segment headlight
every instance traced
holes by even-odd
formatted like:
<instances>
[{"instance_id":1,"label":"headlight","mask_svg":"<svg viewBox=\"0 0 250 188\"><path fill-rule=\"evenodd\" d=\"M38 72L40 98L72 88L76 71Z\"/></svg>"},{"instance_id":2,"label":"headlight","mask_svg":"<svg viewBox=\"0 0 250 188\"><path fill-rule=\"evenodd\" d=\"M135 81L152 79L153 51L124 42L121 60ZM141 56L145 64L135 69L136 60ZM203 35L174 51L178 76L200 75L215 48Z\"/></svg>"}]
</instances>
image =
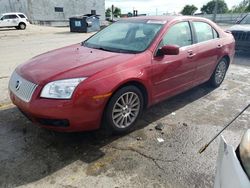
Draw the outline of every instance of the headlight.
<instances>
[{"instance_id":1,"label":"headlight","mask_svg":"<svg viewBox=\"0 0 250 188\"><path fill-rule=\"evenodd\" d=\"M70 99L75 89L78 85L81 82L87 78L75 78L73 79L69 79L54 81L47 84L43 88L40 96L44 98L64 99Z\"/></svg>"}]
</instances>

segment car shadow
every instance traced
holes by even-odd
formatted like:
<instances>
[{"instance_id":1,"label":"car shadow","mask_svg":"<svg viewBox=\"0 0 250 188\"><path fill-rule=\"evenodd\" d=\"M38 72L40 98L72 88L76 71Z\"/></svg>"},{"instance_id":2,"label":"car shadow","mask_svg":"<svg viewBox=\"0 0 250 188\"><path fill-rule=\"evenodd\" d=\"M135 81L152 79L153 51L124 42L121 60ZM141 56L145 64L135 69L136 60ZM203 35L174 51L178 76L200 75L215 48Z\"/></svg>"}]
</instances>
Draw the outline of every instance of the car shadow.
<instances>
[{"instance_id":1,"label":"car shadow","mask_svg":"<svg viewBox=\"0 0 250 188\"><path fill-rule=\"evenodd\" d=\"M61 133L49 131L38 127L34 125L29 121L19 112L17 108L11 108L0 111L0 187L11 187L23 185L39 180L79 160L85 163L89 164L105 156L105 152L101 149L105 146L126 135L115 136L111 136L103 133L103 131L98 131L75 133ZM133 131L144 128L151 123L177 110L210 93L213 89L203 84L184 93L160 103L147 110L139 121L137 126Z\"/></svg>"}]
</instances>

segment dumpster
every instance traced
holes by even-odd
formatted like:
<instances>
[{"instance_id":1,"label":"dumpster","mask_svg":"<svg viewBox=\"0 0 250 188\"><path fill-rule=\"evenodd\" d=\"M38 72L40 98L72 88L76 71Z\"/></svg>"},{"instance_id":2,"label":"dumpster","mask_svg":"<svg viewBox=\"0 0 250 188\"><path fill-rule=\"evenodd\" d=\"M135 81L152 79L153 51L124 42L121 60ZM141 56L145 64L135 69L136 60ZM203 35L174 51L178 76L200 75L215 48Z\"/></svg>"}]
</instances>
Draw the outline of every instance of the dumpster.
<instances>
[{"instance_id":1,"label":"dumpster","mask_svg":"<svg viewBox=\"0 0 250 188\"><path fill-rule=\"evenodd\" d=\"M70 31L73 32L83 32L85 33L92 32L100 30L100 22L99 15L87 14L79 16L72 17L71 16L69 20L70 24Z\"/></svg>"}]
</instances>

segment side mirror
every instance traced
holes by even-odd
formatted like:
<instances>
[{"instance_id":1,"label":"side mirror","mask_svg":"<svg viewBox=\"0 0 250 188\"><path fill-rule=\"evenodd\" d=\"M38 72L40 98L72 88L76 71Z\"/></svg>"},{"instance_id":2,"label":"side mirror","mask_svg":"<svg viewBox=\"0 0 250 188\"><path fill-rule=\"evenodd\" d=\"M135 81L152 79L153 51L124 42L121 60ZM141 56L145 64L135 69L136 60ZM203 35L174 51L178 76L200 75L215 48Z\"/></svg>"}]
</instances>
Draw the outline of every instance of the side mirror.
<instances>
[{"instance_id":1,"label":"side mirror","mask_svg":"<svg viewBox=\"0 0 250 188\"><path fill-rule=\"evenodd\" d=\"M0 20L3 20L3 16L2 18Z\"/></svg>"},{"instance_id":2,"label":"side mirror","mask_svg":"<svg viewBox=\"0 0 250 188\"><path fill-rule=\"evenodd\" d=\"M159 54L164 55L178 55L179 53L179 49L180 47L176 45L165 45L167 46L163 46L160 50L159 48Z\"/></svg>"}]
</instances>

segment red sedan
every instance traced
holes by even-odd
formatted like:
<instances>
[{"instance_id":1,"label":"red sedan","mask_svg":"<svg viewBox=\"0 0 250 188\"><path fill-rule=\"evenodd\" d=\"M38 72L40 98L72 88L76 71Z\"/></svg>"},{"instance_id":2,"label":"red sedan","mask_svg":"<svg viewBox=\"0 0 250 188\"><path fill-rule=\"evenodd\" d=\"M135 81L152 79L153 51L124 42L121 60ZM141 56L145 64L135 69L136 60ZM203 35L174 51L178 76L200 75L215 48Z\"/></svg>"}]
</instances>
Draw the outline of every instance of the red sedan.
<instances>
[{"instance_id":1,"label":"red sedan","mask_svg":"<svg viewBox=\"0 0 250 188\"><path fill-rule=\"evenodd\" d=\"M235 42L233 36L229 33L225 32L214 23L204 18L179 16L175 17L160 16L162 17L140 17L125 19L117 22L102 30L80 44L73 45L59 49L34 57L26 63L18 66L12 75L9 83L10 97L14 104L31 120L46 128L59 131L82 131L98 129L102 124L111 131L118 133L126 132L135 125L143 110L158 102L187 90L204 82L209 82L212 86L217 87L222 83L229 65L233 61Z\"/></svg>"}]
</instances>

